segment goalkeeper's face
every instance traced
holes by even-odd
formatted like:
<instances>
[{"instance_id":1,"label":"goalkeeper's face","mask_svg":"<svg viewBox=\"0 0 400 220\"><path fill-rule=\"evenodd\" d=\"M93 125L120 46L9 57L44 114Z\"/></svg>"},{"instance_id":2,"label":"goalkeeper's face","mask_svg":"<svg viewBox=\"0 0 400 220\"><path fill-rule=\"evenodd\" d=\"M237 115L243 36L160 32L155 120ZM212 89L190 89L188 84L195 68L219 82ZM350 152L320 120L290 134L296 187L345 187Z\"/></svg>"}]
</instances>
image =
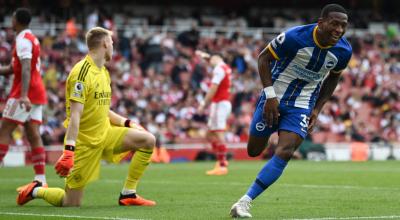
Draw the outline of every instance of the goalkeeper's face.
<instances>
[{"instance_id":1,"label":"goalkeeper's face","mask_svg":"<svg viewBox=\"0 0 400 220\"><path fill-rule=\"evenodd\" d=\"M113 41L111 35L110 35L105 38L104 46L105 44L105 59L106 61L110 61L112 59L113 51Z\"/></svg>"}]
</instances>

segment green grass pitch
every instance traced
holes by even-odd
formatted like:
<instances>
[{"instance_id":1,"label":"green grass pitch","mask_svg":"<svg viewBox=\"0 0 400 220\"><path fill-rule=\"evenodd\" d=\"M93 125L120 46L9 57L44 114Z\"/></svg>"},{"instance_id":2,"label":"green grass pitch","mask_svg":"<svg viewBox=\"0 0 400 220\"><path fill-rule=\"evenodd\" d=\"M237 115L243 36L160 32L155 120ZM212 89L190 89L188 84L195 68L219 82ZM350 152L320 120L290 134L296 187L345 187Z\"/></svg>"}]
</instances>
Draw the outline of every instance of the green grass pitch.
<instances>
[{"instance_id":1,"label":"green grass pitch","mask_svg":"<svg viewBox=\"0 0 400 220\"><path fill-rule=\"evenodd\" d=\"M242 162L231 161L230 166L230 173L226 176L208 177L204 173L207 169L212 168L213 163L196 163L152 164L143 177L138 189L139 194L146 198L153 199L158 203L156 207L118 207L117 199L127 172L128 165L103 165L100 179L86 187L82 208L59 208L53 207L41 200L35 200L22 207L18 207L15 202L16 194L15 187L30 182L33 175L32 167L6 168L0 168L0 219L152 219L230 219L228 214L231 206L239 197L243 195L264 163L264 161ZM346 162L320 162L292 161L278 182L271 186L267 191L254 201L251 211L254 219L319 219L323 220L336 219L400 219L400 162L396 161L356 163ZM63 187L63 180L57 177L52 167L48 166L47 171L48 182L51 187Z\"/></svg>"}]
</instances>

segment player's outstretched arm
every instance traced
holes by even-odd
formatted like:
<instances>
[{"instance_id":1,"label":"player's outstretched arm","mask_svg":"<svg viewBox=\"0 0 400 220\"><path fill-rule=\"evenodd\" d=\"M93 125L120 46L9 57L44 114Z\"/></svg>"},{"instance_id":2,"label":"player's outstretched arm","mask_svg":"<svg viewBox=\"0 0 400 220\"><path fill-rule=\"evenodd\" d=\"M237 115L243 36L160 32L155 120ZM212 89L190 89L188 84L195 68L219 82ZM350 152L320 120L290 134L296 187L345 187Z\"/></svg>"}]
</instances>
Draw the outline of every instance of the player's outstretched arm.
<instances>
[{"instance_id":1,"label":"player's outstretched arm","mask_svg":"<svg viewBox=\"0 0 400 220\"><path fill-rule=\"evenodd\" d=\"M55 166L56 173L61 177L67 177L74 164L74 159L75 143L78 135L80 119L83 111L84 105L81 103L70 100L71 105L70 106L70 121L67 128L66 135L66 140L63 153L57 162Z\"/></svg>"},{"instance_id":2,"label":"player's outstretched arm","mask_svg":"<svg viewBox=\"0 0 400 220\"><path fill-rule=\"evenodd\" d=\"M342 71L338 72L330 71L329 75L326 77L321 87L320 93L313 110L311 115L308 130L308 132L311 133L314 127L317 120L317 118L320 112L325 104L329 99L332 95L334 91L337 86L341 76Z\"/></svg>"},{"instance_id":3,"label":"player's outstretched arm","mask_svg":"<svg viewBox=\"0 0 400 220\"><path fill-rule=\"evenodd\" d=\"M9 75L13 73L12 67L10 63L9 65L4 66L0 66L0 75Z\"/></svg>"},{"instance_id":4,"label":"player's outstretched arm","mask_svg":"<svg viewBox=\"0 0 400 220\"><path fill-rule=\"evenodd\" d=\"M279 103L276 97L272 82L272 75L270 65L271 62L275 59L270 50L268 45L258 56L258 65L259 75L264 89L263 90L266 96L266 101L264 105L264 118L270 128L275 124L278 124L279 116L279 111L278 109Z\"/></svg>"}]
</instances>

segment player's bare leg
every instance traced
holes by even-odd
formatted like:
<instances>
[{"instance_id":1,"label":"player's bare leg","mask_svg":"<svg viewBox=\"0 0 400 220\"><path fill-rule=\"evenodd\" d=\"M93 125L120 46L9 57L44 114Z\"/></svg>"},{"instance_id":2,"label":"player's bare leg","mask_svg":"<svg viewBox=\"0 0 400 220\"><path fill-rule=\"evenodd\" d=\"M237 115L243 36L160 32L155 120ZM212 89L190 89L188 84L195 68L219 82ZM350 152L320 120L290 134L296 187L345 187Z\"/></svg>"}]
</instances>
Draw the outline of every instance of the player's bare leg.
<instances>
[{"instance_id":1,"label":"player's bare leg","mask_svg":"<svg viewBox=\"0 0 400 220\"><path fill-rule=\"evenodd\" d=\"M84 191L83 189L71 189L66 186L65 193L65 195L63 199L63 207L78 207L82 204L81 203L83 197Z\"/></svg>"},{"instance_id":2,"label":"player's bare leg","mask_svg":"<svg viewBox=\"0 0 400 220\"><path fill-rule=\"evenodd\" d=\"M265 149L268 143L269 137L264 137L250 136L248 141L247 148L248 155L251 157L256 157L260 155Z\"/></svg>"},{"instance_id":3,"label":"player's bare leg","mask_svg":"<svg viewBox=\"0 0 400 220\"><path fill-rule=\"evenodd\" d=\"M224 142L224 132L207 131L207 136L206 136L209 143L210 141L212 148L216 155L217 161L215 166L213 169L206 172L207 175L224 175L228 174L228 170L227 165L228 167L227 154L227 148Z\"/></svg>"},{"instance_id":4,"label":"player's bare leg","mask_svg":"<svg viewBox=\"0 0 400 220\"><path fill-rule=\"evenodd\" d=\"M134 129L130 128L124 138L123 145L120 149L121 152L131 151L135 151L135 153L131 160L130 167L129 165L128 175L125 181L125 183L119 199L119 204L123 206L152 206L156 205L156 202L149 200L143 198L136 194L136 190L138 183L140 179L150 162L152 153L156 142L154 135L144 130Z\"/></svg>"},{"instance_id":5,"label":"player's bare leg","mask_svg":"<svg viewBox=\"0 0 400 220\"><path fill-rule=\"evenodd\" d=\"M293 132L284 131L280 131L279 133L279 137L278 144L276 149L275 154L281 158L286 161L289 161L292 157L294 153L300 145L302 143L303 139L297 134Z\"/></svg>"},{"instance_id":6,"label":"player's bare leg","mask_svg":"<svg viewBox=\"0 0 400 220\"><path fill-rule=\"evenodd\" d=\"M42 140L40 135L39 128L40 125L38 123L30 122L26 122L24 125L25 131L29 142L31 147L32 157L33 166L35 173L35 178L33 179L40 181L44 186L48 186L47 185L45 174L45 149L44 149Z\"/></svg>"},{"instance_id":7,"label":"player's bare leg","mask_svg":"<svg viewBox=\"0 0 400 220\"><path fill-rule=\"evenodd\" d=\"M9 147L9 143L11 142L11 135L17 126L17 124L13 122L6 120L3 119L0 125L0 165L3 161L3 159L8 151Z\"/></svg>"}]
</instances>

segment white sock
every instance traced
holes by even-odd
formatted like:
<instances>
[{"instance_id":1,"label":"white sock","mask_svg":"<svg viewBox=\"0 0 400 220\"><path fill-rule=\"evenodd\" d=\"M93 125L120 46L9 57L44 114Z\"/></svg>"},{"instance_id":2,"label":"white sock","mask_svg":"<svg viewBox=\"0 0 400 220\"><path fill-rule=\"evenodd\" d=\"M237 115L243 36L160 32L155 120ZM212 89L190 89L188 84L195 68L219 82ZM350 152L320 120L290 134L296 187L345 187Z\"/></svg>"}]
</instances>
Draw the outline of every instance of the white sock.
<instances>
[{"instance_id":1,"label":"white sock","mask_svg":"<svg viewBox=\"0 0 400 220\"><path fill-rule=\"evenodd\" d=\"M136 193L136 190L132 189L126 189L124 187L121 193L123 195L127 195Z\"/></svg>"},{"instance_id":2,"label":"white sock","mask_svg":"<svg viewBox=\"0 0 400 220\"><path fill-rule=\"evenodd\" d=\"M32 196L32 197L36 198L37 196L38 190L43 187L36 187L33 189Z\"/></svg>"},{"instance_id":3,"label":"white sock","mask_svg":"<svg viewBox=\"0 0 400 220\"><path fill-rule=\"evenodd\" d=\"M243 196L242 196L239 201L245 201L249 203L253 201L252 200L247 194Z\"/></svg>"},{"instance_id":4,"label":"white sock","mask_svg":"<svg viewBox=\"0 0 400 220\"><path fill-rule=\"evenodd\" d=\"M35 175L34 180L38 180L39 181L43 184L47 184L45 175L43 174L39 175Z\"/></svg>"}]
</instances>

